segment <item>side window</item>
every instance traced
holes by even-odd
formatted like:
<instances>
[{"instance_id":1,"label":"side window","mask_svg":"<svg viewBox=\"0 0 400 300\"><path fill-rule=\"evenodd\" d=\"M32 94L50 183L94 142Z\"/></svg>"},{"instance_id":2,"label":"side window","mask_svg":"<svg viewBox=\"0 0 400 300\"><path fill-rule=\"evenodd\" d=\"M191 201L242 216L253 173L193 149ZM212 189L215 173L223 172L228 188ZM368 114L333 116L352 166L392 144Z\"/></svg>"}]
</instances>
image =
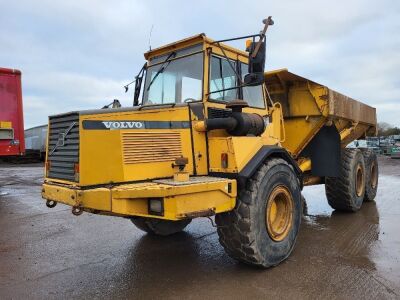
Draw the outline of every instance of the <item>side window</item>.
<instances>
[{"instance_id":1,"label":"side window","mask_svg":"<svg viewBox=\"0 0 400 300\"><path fill-rule=\"evenodd\" d=\"M210 93L210 98L216 100L230 101L238 98L238 89L235 89L217 92L216 91L229 88L236 86L236 76L229 63L226 59L213 56L211 58L210 88L210 92L216 92L211 94ZM231 62L234 68L236 68L236 62L232 61Z\"/></svg>"},{"instance_id":2,"label":"side window","mask_svg":"<svg viewBox=\"0 0 400 300\"><path fill-rule=\"evenodd\" d=\"M244 100L250 105L248 106L259 108L264 108L265 106L263 94L261 85L257 86L253 86L243 87L242 92L243 96L243 100ZM244 81L244 76L249 73L248 72L248 65L244 63L241 63L241 70L242 78Z\"/></svg>"}]
</instances>

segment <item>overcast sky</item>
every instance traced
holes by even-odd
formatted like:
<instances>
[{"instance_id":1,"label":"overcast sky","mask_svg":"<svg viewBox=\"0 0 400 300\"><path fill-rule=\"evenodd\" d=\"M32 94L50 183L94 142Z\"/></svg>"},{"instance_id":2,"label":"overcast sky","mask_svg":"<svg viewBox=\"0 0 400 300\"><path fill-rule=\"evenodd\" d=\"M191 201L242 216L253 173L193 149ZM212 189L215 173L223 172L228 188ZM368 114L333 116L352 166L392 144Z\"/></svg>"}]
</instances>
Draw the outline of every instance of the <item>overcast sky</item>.
<instances>
[{"instance_id":1,"label":"overcast sky","mask_svg":"<svg viewBox=\"0 0 400 300\"><path fill-rule=\"evenodd\" d=\"M26 128L46 123L48 115L74 110L99 108L116 98L120 99L123 106L131 106L133 93L124 94L123 85L130 81L144 63L143 53L148 50L150 28L154 26L151 39L152 48L202 32L214 39L257 33L262 28L261 20L269 15L273 16L276 24L268 30L266 70L286 67L291 71L312 79L353 98L360 100L378 109L378 119L400 127L400 0L369 1L365 0L330 1L316 0L270 1L266 0L238 1L177 1L99 1L72 0L66 1L44 0L15 1L0 0L1 13L0 22L0 66L20 69L23 74L23 88L25 123ZM235 45L244 48L244 41Z\"/></svg>"}]
</instances>

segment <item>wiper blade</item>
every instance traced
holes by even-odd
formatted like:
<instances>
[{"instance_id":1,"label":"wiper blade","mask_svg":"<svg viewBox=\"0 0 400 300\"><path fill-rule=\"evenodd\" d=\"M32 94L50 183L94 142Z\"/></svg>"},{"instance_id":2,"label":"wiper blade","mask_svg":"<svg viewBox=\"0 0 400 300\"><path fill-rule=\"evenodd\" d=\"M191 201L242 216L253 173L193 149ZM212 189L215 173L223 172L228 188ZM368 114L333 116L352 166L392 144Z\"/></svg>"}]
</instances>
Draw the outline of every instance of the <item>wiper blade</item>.
<instances>
[{"instance_id":1,"label":"wiper blade","mask_svg":"<svg viewBox=\"0 0 400 300\"><path fill-rule=\"evenodd\" d=\"M159 74L163 73L168 66L171 61L169 60L177 55L175 51L173 53L172 51L164 61L162 66L157 72L153 78L150 82L149 85L146 90L148 91L151 86L154 82L156 78L157 78Z\"/></svg>"}]
</instances>

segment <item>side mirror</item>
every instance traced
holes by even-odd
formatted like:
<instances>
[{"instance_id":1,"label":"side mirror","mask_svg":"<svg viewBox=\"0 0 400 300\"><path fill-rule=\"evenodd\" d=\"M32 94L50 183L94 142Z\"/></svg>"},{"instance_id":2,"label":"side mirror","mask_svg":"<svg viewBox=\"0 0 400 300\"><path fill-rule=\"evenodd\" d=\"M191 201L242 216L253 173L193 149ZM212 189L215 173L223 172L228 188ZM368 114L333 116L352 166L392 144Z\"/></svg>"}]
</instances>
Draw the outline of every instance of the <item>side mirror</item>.
<instances>
[{"instance_id":1,"label":"side mirror","mask_svg":"<svg viewBox=\"0 0 400 300\"><path fill-rule=\"evenodd\" d=\"M251 73L264 73L265 64L266 52L266 45L265 40L261 42L258 50L255 54L255 56L254 57L254 52L258 49L254 49L256 48L257 43L251 43L249 51L249 59L248 72Z\"/></svg>"},{"instance_id":2,"label":"side mirror","mask_svg":"<svg viewBox=\"0 0 400 300\"><path fill-rule=\"evenodd\" d=\"M266 49L265 40L260 45L258 51L253 58L253 54L257 43L251 43L251 44L248 50L249 52L249 56L248 73L244 79L244 83L251 86L260 85L264 82L264 73L265 65Z\"/></svg>"},{"instance_id":3,"label":"side mirror","mask_svg":"<svg viewBox=\"0 0 400 300\"><path fill-rule=\"evenodd\" d=\"M245 74L244 80L244 84L247 86L253 86L262 85L264 81L264 74L262 73L250 73L246 75Z\"/></svg>"},{"instance_id":4,"label":"side mirror","mask_svg":"<svg viewBox=\"0 0 400 300\"><path fill-rule=\"evenodd\" d=\"M246 50L249 52L249 56L248 73L244 79L244 84L252 86L257 85L261 85L264 81L264 70L265 66L266 50L265 35L267 31L268 27L274 24L272 17L268 17L267 19L263 20L264 25L264 29L260 34L260 40L257 42L250 42Z\"/></svg>"}]
</instances>

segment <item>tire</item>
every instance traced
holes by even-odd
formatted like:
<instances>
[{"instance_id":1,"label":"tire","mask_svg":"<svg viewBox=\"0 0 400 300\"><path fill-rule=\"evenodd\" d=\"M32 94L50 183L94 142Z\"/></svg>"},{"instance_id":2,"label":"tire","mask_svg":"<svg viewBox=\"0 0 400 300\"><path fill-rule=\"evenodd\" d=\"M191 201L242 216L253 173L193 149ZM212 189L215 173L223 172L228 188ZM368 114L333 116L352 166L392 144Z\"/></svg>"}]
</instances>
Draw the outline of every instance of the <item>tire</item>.
<instances>
[{"instance_id":1,"label":"tire","mask_svg":"<svg viewBox=\"0 0 400 300\"><path fill-rule=\"evenodd\" d=\"M379 174L379 168L376 154L373 150L369 149L363 149L362 152L364 158L366 173L366 181L364 201L368 201L366 202L373 201L375 198L377 193Z\"/></svg>"},{"instance_id":2,"label":"tire","mask_svg":"<svg viewBox=\"0 0 400 300\"><path fill-rule=\"evenodd\" d=\"M302 205L300 186L299 181L292 168L285 160L278 158L273 158L268 160L263 164L252 178L247 181L246 188L240 189L234 210L216 215L217 230L220 242L230 257L245 263L265 268L277 265L289 256L294 247L301 221ZM287 221L277 223L283 226L284 230L279 231L273 230L276 222L271 222L271 218L273 203L279 204L280 198L287 200L288 205L282 209L282 205L275 206L277 214L274 219L279 221L279 211L285 211Z\"/></svg>"},{"instance_id":3,"label":"tire","mask_svg":"<svg viewBox=\"0 0 400 300\"><path fill-rule=\"evenodd\" d=\"M361 207L365 194L365 186L366 176L364 158L360 149L349 149L347 148L342 150L341 157L341 163L339 177L326 177L325 182L325 186L326 196L329 204L333 209L353 212L358 211Z\"/></svg>"},{"instance_id":4,"label":"tire","mask_svg":"<svg viewBox=\"0 0 400 300\"><path fill-rule=\"evenodd\" d=\"M165 236L171 235L182 231L191 221L191 219L175 221L166 220L140 217L135 218L131 218L132 223L139 229L150 234Z\"/></svg>"}]
</instances>

